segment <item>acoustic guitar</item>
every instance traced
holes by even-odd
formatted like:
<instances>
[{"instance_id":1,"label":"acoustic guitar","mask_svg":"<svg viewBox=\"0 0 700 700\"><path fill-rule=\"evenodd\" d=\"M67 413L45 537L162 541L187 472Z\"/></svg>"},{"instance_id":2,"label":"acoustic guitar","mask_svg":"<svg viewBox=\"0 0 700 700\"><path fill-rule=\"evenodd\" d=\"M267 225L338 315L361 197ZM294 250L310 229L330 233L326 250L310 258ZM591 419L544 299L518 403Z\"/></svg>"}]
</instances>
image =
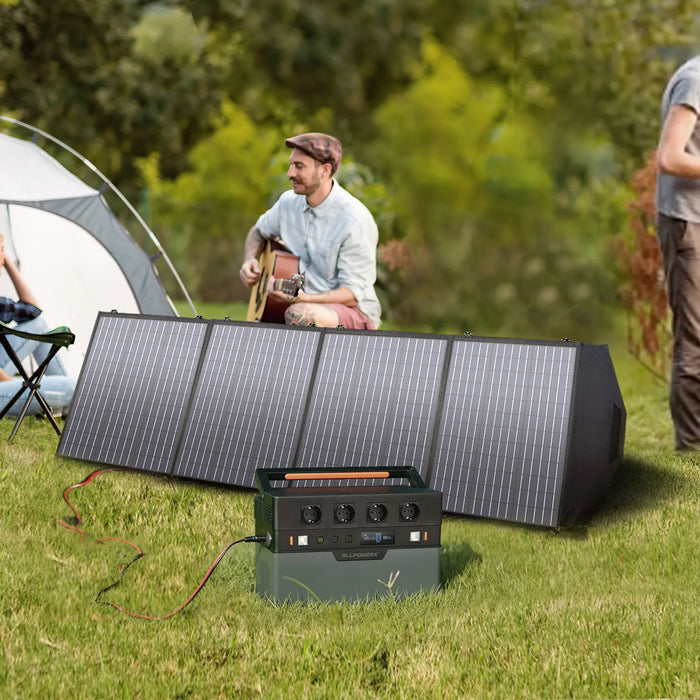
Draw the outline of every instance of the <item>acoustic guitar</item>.
<instances>
[{"instance_id":1,"label":"acoustic guitar","mask_svg":"<svg viewBox=\"0 0 700 700\"><path fill-rule=\"evenodd\" d=\"M252 288L246 320L276 323L284 323L284 313L290 302L280 301L269 296L269 281L271 277L275 278L274 289L283 291L287 296L296 296L303 285L303 275L299 274L299 258L287 250L280 242L268 240L258 262L260 273L260 277L256 285Z\"/></svg>"}]
</instances>

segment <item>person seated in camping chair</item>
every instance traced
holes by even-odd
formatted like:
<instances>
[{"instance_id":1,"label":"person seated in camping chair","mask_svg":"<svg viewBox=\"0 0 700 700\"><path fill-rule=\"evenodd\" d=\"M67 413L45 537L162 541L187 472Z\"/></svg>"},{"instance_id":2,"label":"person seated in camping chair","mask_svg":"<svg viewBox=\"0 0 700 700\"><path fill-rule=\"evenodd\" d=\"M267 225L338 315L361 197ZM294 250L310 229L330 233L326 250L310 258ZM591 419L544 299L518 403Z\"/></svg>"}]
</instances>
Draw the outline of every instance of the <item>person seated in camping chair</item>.
<instances>
[{"instance_id":1,"label":"person seated in camping chair","mask_svg":"<svg viewBox=\"0 0 700 700\"><path fill-rule=\"evenodd\" d=\"M18 300L0 296L0 321L7 324L14 321L16 329L32 333L39 334L46 333L49 329L44 319L40 317L42 311L35 296L15 265L4 253L4 238L0 233L0 274L6 271L17 293ZM75 379L68 377L60 358L56 355L49 365L41 384L41 391L55 413L65 415L70 405L75 387ZM0 345L0 409L17 393L24 379L14 377L16 370L13 361ZM9 335L8 341L21 362L31 354L38 365L46 358L51 346L49 344ZM28 413L35 414L41 409L35 398L31 404ZM9 415L17 415L23 405L17 401L10 410Z\"/></svg>"}]
</instances>

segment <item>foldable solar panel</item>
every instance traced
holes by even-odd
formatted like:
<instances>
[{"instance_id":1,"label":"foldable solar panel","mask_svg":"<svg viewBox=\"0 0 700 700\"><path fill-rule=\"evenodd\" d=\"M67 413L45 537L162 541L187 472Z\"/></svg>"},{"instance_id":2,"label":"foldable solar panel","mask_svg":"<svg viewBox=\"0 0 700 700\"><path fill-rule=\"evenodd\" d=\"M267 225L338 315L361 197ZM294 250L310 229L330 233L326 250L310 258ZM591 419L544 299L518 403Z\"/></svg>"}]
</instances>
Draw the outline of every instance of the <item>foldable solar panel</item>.
<instances>
[{"instance_id":1,"label":"foldable solar panel","mask_svg":"<svg viewBox=\"0 0 700 700\"><path fill-rule=\"evenodd\" d=\"M253 487L255 468L301 469L413 465L432 488L442 491L445 511L552 527L574 522L591 512L604 495L623 453L626 414L607 347L575 343L318 329L246 323L100 314L58 450L59 455L228 485Z\"/></svg>"}]
</instances>

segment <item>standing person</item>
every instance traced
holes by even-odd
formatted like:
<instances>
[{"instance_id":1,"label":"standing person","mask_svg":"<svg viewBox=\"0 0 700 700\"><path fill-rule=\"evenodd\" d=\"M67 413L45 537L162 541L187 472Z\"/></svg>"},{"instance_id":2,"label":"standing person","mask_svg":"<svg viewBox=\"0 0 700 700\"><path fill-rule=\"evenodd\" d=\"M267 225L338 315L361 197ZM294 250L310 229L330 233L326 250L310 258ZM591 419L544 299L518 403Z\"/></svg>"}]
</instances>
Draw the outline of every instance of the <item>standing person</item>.
<instances>
[{"instance_id":1,"label":"standing person","mask_svg":"<svg viewBox=\"0 0 700 700\"><path fill-rule=\"evenodd\" d=\"M338 184L334 177L342 159L342 144L334 136L318 133L305 133L286 140L285 144L292 149L287 175L293 186L266 212L262 214L247 235L240 277L245 286L252 287L259 281L258 259L267 240L277 238L300 260L300 270L305 276L304 288L295 298L287 297L281 292L272 290L269 294L290 304L285 313L285 323L292 325L376 329L380 324L381 308L374 289L376 274L377 227L368 209Z\"/></svg>"},{"instance_id":2,"label":"standing person","mask_svg":"<svg viewBox=\"0 0 700 700\"><path fill-rule=\"evenodd\" d=\"M665 89L662 100L662 128L657 154L658 174L656 195L657 229L663 255L670 307L672 311L674 340L670 398L670 408L675 430L676 448L680 450L700 449L700 55L686 62L674 73Z\"/></svg>"},{"instance_id":3,"label":"standing person","mask_svg":"<svg viewBox=\"0 0 700 700\"><path fill-rule=\"evenodd\" d=\"M15 328L29 333L42 334L49 330L47 324L40 316L42 311L34 294L10 258L6 257L4 250L4 238L0 233L0 274L5 270L14 286L18 299L14 300L6 297L0 297L0 321L7 324L15 321ZM50 363L41 384L41 390L50 405L57 414L65 414L71 402L76 381L68 376L59 357L55 356ZM0 346L0 410L13 397L23 384L23 380L14 378L16 367L2 346ZM45 360L51 348L50 344L26 339L15 336L6 336L20 362L31 354L38 365ZM37 413L41 408L35 398L29 408L29 414ZM15 415L24 403L20 401L15 403L10 410L10 415Z\"/></svg>"}]
</instances>

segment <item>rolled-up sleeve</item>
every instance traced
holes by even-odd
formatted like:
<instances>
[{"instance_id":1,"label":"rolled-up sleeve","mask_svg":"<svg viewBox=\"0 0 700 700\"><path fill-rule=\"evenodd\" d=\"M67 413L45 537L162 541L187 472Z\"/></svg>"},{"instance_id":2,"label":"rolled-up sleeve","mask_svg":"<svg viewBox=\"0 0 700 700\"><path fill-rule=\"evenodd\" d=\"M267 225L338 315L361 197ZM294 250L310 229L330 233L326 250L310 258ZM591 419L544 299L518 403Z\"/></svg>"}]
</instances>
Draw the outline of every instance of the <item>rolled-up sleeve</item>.
<instances>
[{"instance_id":1,"label":"rolled-up sleeve","mask_svg":"<svg viewBox=\"0 0 700 700\"><path fill-rule=\"evenodd\" d=\"M42 313L41 309L31 304L25 302L12 300L4 297L0 297L0 319L3 323L28 321L37 317Z\"/></svg>"}]
</instances>

